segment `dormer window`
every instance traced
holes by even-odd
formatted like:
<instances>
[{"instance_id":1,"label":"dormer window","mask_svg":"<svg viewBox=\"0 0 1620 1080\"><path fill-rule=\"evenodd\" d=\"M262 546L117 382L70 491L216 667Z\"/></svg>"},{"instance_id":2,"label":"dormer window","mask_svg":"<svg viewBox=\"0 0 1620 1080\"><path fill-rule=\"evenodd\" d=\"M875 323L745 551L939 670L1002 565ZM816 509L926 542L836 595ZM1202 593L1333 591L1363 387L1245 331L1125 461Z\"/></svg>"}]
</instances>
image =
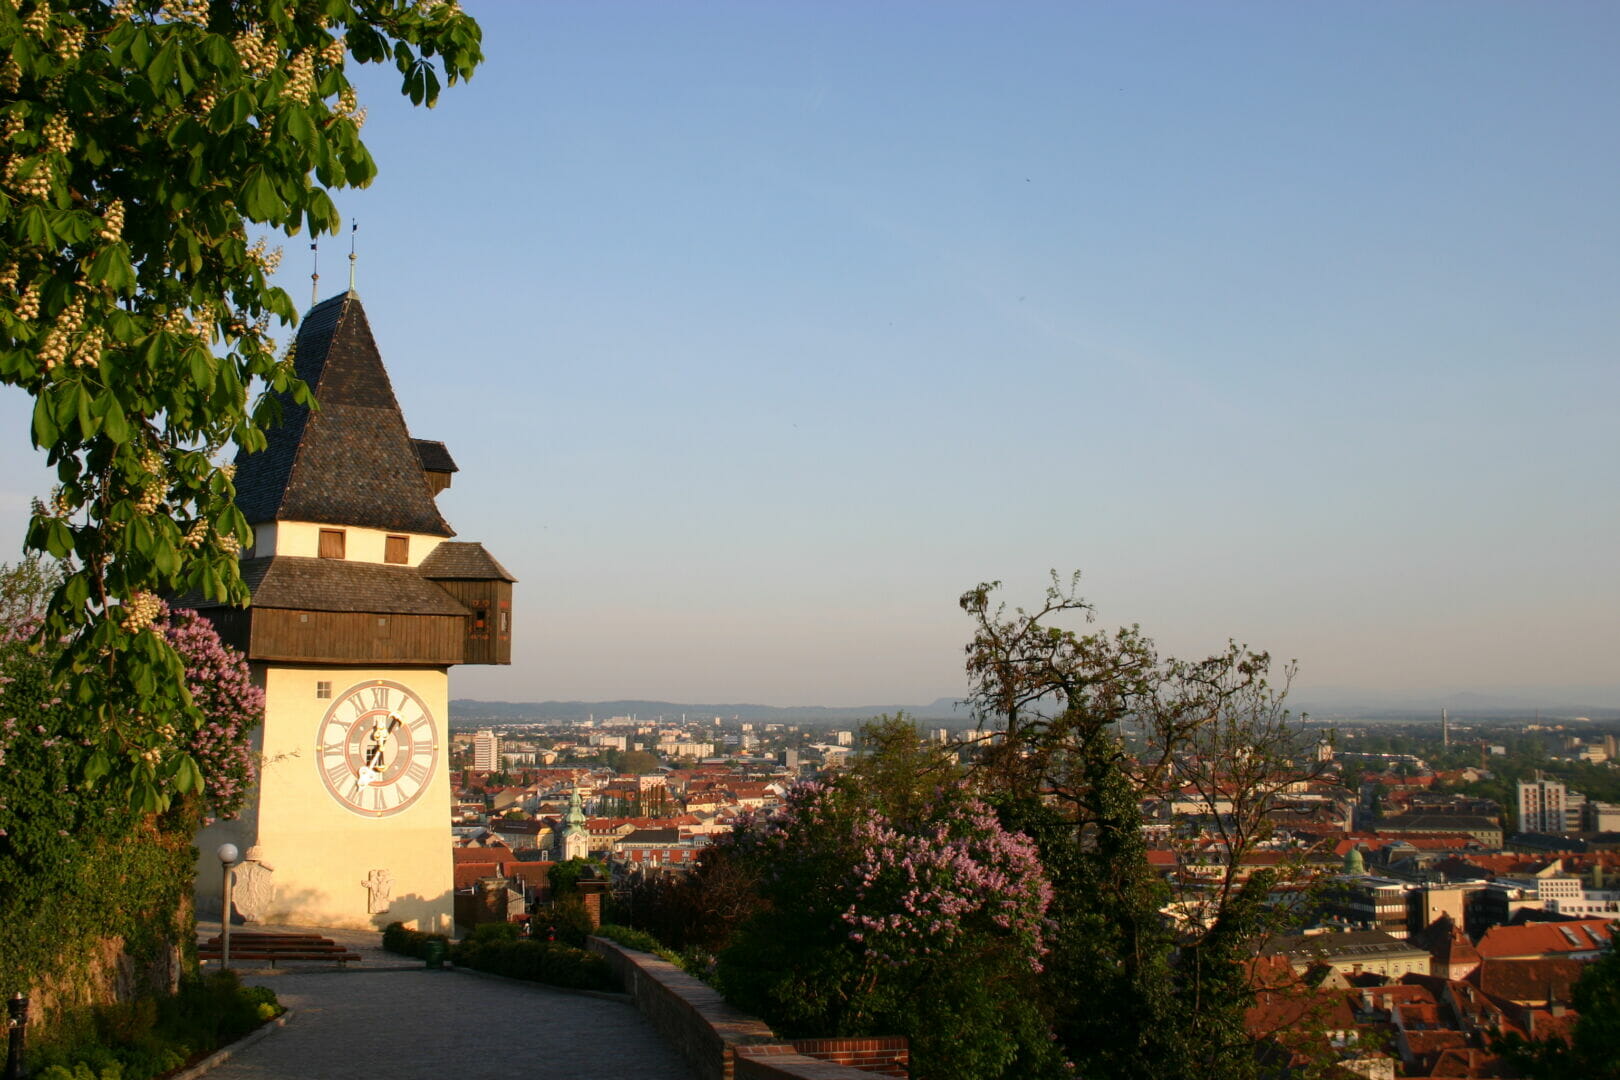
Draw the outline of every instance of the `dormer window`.
<instances>
[{"instance_id":1,"label":"dormer window","mask_svg":"<svg viewBox=\"0 0 1620 1080\"><path fill-rule=\"evenodd\" d=\"M346 534L344 530L338 529L320 529L319 534L318 556L322 558L335 559L344 559L346 548Z\"/></svg>"},{"instance_id":2,"label":"dormer window","mask_svg":"<svg viewBox=\"0 0 1620 1080\"><path fill-rule=\"evenodd\" d=\"M409 560L409 537L402 535L388 535L385 540L384 563L407 564Z\"/></svg>"}]
</instances>

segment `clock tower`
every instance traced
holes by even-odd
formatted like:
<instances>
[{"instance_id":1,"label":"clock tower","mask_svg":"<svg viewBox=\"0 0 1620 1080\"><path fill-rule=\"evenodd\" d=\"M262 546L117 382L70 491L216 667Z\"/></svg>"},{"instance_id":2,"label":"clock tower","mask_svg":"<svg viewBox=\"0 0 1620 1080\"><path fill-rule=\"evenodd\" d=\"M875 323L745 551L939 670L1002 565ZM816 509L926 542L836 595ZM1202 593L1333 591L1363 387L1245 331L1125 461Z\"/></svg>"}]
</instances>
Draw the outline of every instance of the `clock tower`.
<instances>
[{"instance_id":1,"label":"clock tower","mask_svg":"<svg viewBox=\"0 0 1620 1080\"><path fill-rule=\"evenodd\" d=\"M266 450L237 456L237 503L255 531L240 567L252 599L244 610L187 598L248 661L266 696L265 722L255 738L261 761L259 783L240 819L207 825L199 836L199 910L220 909L217 845L231 841L254 862L251 912L238 899L237 910L257 922L375 929L397 920L430 932L451 930L453 884L450 821L448 668L459 663L509 664L513 578L477 543L458 542L434 502L458 469L442 443L411 438L358 297L353 292L319 303L306 314L296 340L295 367L319 403L313 411L281 394L282 423L269 431Z\"/></svg>"}]
</instances>

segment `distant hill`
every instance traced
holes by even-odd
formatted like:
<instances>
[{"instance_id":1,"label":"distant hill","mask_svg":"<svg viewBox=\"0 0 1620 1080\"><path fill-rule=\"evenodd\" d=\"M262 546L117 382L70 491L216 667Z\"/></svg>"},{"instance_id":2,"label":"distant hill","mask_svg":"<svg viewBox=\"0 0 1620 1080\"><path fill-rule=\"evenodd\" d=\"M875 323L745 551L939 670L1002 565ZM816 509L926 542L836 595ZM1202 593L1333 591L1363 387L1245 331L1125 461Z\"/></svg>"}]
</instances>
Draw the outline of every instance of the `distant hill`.
<instances>
[{"instance_id":1,"label":"distant hill","mask_svg":"<svg viewBox=\"0 0 1620 1080\"><path fill-rule=\"evenodd\" d=\"M1431 714L1437 718L1442 708L1449 711L1453 719L1497 719L1532 718L1539 712L1543 719L1554 720L1579 716L1597 720L1620 719L1620 688L1596 687L1548 691L1535 688L1527 688L1485 693L1468 691L1458 692L1371 691L1348 688L1313 688L1296 690L1287 703L1293 712L1307 711L1318 717L1381 718Z\"/></svg>"},{"instance_id":2,"label":"distant hill","mask_svg":"<svg viewBox=\"0 0 1620 1080\"><path fill-rule=\"evenodd\" d=\"M852 707L798 706L779 707L748 703L685 703L651 700L510 702L457 699L450 702L453 721L575 721L633 715L644 720L700 720L718 717L750 721L844 726L899 712L925 725L960 727L972 725L972 715L959 699L941 698L926 704L893 704ZM1620 719L1620 690L1585 688L1557 693L1531 689L1491 693L1463 692L1382 691L1324 687L1297 690L1288 700L1288 709L1296 716L1307 711L1315 720L1409 720L1429 715L1437 719L1442 708L1449 710L1453 720L1497 720L1540 717L1552 721L1580 716L1603 722Z\"/></svg>"},{"instance_id":3,"label":"distant hill","mask_svg":"<svg viewBox=\"0 0 1620 1080\"><path fill-rule=\"evenodd\" d=\"M570 721L621 716L678 721L684 715L689 721L717 717L754 721L824 725L857 723L885 714L903 713L919 722L934 721L943 726L960 726L970 721L969 715L957 700L942 698L925 705L879 705L841 708L817 706L777 707L747 703L699 704L638 700L585 702L577 701L509 702L457 699L450 701L451 720L547 720Z\"/></svg>"}]
</instances>

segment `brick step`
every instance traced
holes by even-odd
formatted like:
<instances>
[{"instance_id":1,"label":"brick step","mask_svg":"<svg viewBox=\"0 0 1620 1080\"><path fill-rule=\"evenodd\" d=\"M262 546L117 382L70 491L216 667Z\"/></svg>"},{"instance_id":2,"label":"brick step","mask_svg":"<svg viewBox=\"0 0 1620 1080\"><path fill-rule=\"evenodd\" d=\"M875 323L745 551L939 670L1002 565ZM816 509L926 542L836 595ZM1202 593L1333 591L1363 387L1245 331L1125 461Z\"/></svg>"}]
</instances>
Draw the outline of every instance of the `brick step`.
<instances>
[{"instance_id":1,"label":"brick step","mask_svg":"<svg viewBox=\"0 0 1620 1080\"><path fill-rule=\"evenodd\" d=\"M339 949L329 950L299 950L287 949L267 950L252 948L237 949L233 944L230 953L230 962L249 961L268 961L273 967L277 961L287 960L318 961L334 961L342 965L350 961L361 961L365 958L360 954ZM221 948L200 947L198 951L198 961L220 961L224 959Z\"/></svg>"},{"instance_id":2,"label":"brick step","mask_svg":"<svg viewBox=\"0 0 1620 1080\"><path fill-rule=\"evenodd\" d=\"M349 961L362 961L363 956L317 934L290 934L244 931L231 933L230 961L268 961L273 968L278 960L304 960L335 961L342 967ZM223 960L223 938L217 935L197 947L199 961Z\"/></svg>"}]
</instances>

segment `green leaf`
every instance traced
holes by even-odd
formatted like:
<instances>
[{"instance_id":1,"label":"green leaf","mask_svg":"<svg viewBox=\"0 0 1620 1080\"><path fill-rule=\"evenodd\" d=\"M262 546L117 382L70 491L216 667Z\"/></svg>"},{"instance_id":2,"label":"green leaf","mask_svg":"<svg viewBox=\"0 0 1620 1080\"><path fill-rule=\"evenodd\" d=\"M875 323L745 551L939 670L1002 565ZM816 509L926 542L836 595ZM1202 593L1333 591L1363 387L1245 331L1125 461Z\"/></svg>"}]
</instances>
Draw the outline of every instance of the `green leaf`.
<instances>
[{"instance_id":1,"label":"green leaf","mask_svg":"<svg viewBox=\"0 0 1620 1080\"><path fill-rule=\"evenodd\" d=\"M33 427L34 443L36 447L45 448L52 446L56 441L60 432L53 416L48 397L42 395L36 399L33 414Z\"/></svg>"},{"instance_id":2,"label":"green leaf","mask_svg":"<svg viewBox=\"0 0 1620 1080\"><path fill-rule=\"evenodd\" d=\"M139 27L136 31L130 43L129 52L130 59L137 68L144 70L150 64L152 53L152 45L148 31L143 27Z\"/></svg>"},{"instance_id":3,"label":"green leaf","mask_svg":"<svg viewBox=\"0 0 1620 1080\"><path fill-rule=\"evenodd\" d=\"M111 770L111 762L110 757L104 748L97 748L87 759L84 769L84 779L87 784L93 784L109 774Z\"/></svg>"},{"instance_id":4,"label":"green leaf","mask_svg":"<svg viewBox=\"0 0 1620 1080\"><path fill-rule=\"evenodd\" d=\"M275 190L274 185L261 166L254 166L248 172L240 192L240 196L246 215L254 221L267 222L278 220L285 214L286 206Z\"/></svg>"},{"instance_id":5,"label":"green leaf","mask_svg":"<svg viewBox=\"0 0 1620 1080\"><path fill-rule=\"evenodd\" d=\"M306 212L310 230L312 236L322 232L336 233L341 227L341 217L331 199L321 189L314 189L310 193L309 201Z\"/></svg>"},{"instance_id":6,"label":"green leaf","mask_svg":"<svg viewBox=\"0 0 1620 1080\"><path fill-rule=\"evenodd\" d=\"M98 250L86 272L88 279L93 283L99 283L125 294L132 292L135 284L135 275L129 261L125 245L120 242L106 245Z\"/></svg>"},{"instance_id":7,"label":"green leaf","mask_svg":"<svg viewBox=\"0 0 1620 1080\"><path fill-rule=\"evenodd\" d=\"M130 434L130 428L116 394L109 391L102 397L107 403L103 426L103 433L116 444L122 444L128 441Z\"/></svg>"},{"instance_id":8,"label":"green leaf","mask_svg":"<svg viewBox=\"0 0 1620 1080\"><path fill-rule=\"evenodd\" d=\"M309 116L307 109L296 105L289 105L282 109L280 117L287 134L301 145L306 147L316 139L316 129Z\"/></svg>"},{"instance_id":9,"label":"green leaf","mask_svg":"<svg viewBox=\"0 0 1620 1080\"><path fill-rule=\"evenodd\" d=\"M171 35L153 57L146 70L147 77L154 92L160 94L166 89L173 78L180 62L180 46L178 36Z\"/></svg>"},{"instance_id":10,"label":"green leaf","mask_svg":"<svg viewBox=\"0 0 1620 1080\"><path fill-rule=\"evenodd\" d=\"M178 572L180 565L180 557L174 546L161 537L155 537L153 547L153 563L156 570L166 576L172 575Z\"/></svg>"},{"instance_id":11,"label":"green leaf","mask_svg":"<svg viewBox=\"0 0 1620 1080\"><path fill-rule=\"evenodd\" d=\"M42 205L35 203L24 207L20 216L23 234L29 244L41 247L52 246L55 240L50 229L45 209Z\"/></svg>"},{"instance_id":12,"label":"green leaf","mask_svg":"<svg viewBox=\"0 0 1620 1080\"><path fill-rule=\"evenodd\" d=\"M65 429L76 420L78 409L75 392L82 393L82 386L75 384L56 384L46 396L54 398L53 407L55 420L59 429Z\"/></svg>"},{"instance_id":13,"label":"green leaf","mask_svg":"<svg viewBox=\"0 0 1620 1080\"><path fill-rule=\"evenodd\" d=\"M64 559L73 553L74 543L72 531L65 521L53 520L47 525L45 550L55 558Z\"/></svg>"},{"instance_id":14,"label":"green leaf","mask_svg":"<svg viewBox=\"0 0 1620 1080\"><path fill-rule=\"evenodd\" d=\"M181 794L192 793L200 793L203 789L203 777L201 771L193 757L188 753L180 756L179 766L175 775L175 787Z\"/></svg>"},{"instance_id":15,"label":"green leaf","mask_svg":"<svg viewBox=\"0 0 1620 1080\"><path fill-rule=\"evenodd\" d=\"M76 414L82 438L86 440L92 439L101 427L101 419L94 414L92 408L93 400L81 383L75 387Z\"/></svg>"},{"instance_id":16,"label":"green leaf","mask_svg":"<svg viewBox=\"0 0 1620 1080\"><path fill-rule=\"evenodd\" d=\"M90 580L86 573L81 572L71 576L64 584L64 594L69 602L77 606L82 606L88 602L90 597Z\"/></svg>"},{"instance_id":17,"label":"green leaf","mask_svg":"<svg viewBox=\"0 0 1620 1080\"><path fill-rule=\"evenodd\" d=\"M238 62L235 52L230 43L222 34L208 34L203 39L201 52L206 61L221 72L231 72Z\"/></svg>"}]
</instances>

